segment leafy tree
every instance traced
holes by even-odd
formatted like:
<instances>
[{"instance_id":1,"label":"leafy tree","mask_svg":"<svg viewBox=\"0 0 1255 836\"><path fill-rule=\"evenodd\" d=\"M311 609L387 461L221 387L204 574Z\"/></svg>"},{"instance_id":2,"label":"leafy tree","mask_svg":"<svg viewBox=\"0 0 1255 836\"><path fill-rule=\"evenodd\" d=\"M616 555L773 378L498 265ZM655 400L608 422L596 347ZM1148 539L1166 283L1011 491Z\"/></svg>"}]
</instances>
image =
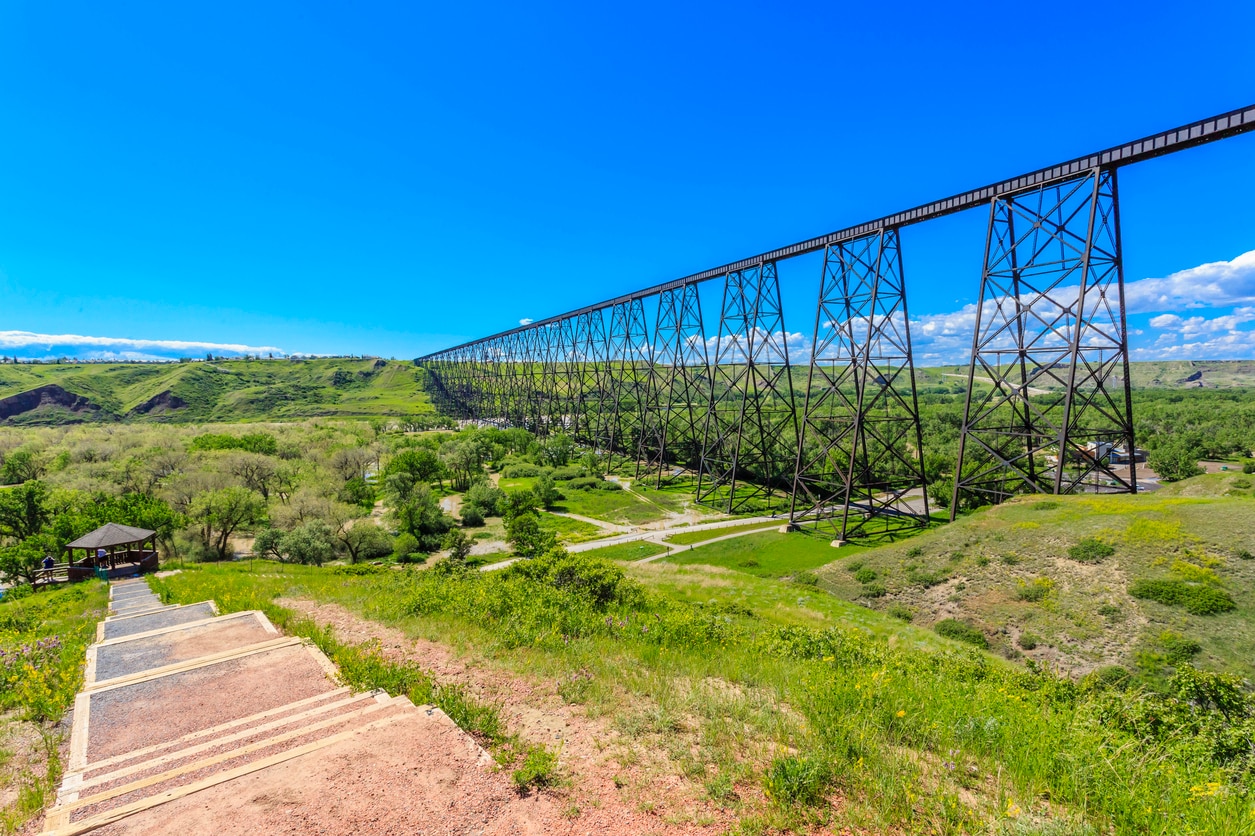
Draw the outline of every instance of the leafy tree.
<instances>
[{"instance_id":1,"label":"leafy tree","mask_svg":"<svg viewBox=\"0 0 1255 836\"><path fill-rule=\"evenodd\" d=\"M383 557L393 552L392 539L377 525L368 520L359 520L339 537L349 555L351 564L361 560Z\"/></svg>"},{"instance_id":2,"label":"leafy tree","mask_svg":"<svg viewBox=\"0 0 1255 836\"><path fill-rule=\"evenodd\" d=\"M506 492L503 505L501 509L503 517L507 524L516 517L528 514L534 515L539 503L534 493L527 489L519 489Z\"/></svg>"},{"instance_id":3,"label":"leafy tree","mask_svg":"<svg viewBox=\"0 0 1255 836\"><path fill-rule=\"evenodd\" d=\"M468 490L473 477L482 472L482 462L481 451L476 443L469 438L445 442L440 448L440 457L450 476L455 490Z\"/></svg>"},{"instance_id":4,"label":"leafy tree","mask_svg":"<svg viewBox=\"0 0 1255 836\"><path fill-rule=\"evenodd\" d=\"M471 485L464 497L464 503L475 506L480 509L485 517L501 515L506 493L499 488L486 481L478 481Z\"/></svg>"},{"instance_id":5,"label":"leafy tree","mask_svg":"<svg viewBox=\"0 0 1255 836\"><path fill-rule=\"evenodd\" d=\"M1202 454L1197 445L1184 439L1172 438L1162 442L1149 453L1147 464L1165 481L1170 482L1177 481L1201 474L1203 471L1196 465Z\"/></svg>"},{"instance_id":6,"label":"leafy tree","mask_svg":"<svg viewBox=\"0 0 1255 836\"><path fill-rule=\"evenodd\" d=\"M427 484L440 479L444 476L445 468L440 458L433 450L426 448L409 448L397 453L389 462L384 471L384 477L396 474L406 473L414 484Z\"/></svg>"},{"instance_id":7,"label":"leafy tree","mask_svg":"<svg viewBox=\"0 0 1255 836\"><path fill-rule=\"evenodd\" d=\"M24 540L42 531L49 522L51 517L48 505L48 490L41 481L29 481L24 484L0 491L0 533L20 540Z\"/></svg>"},{"instance_id":8,"label":"leafy tree","mask_svg":"<svg viewBox=\"0 0 1255 836\"><path fill-rule=\"evenodd\" d=\"M277 483L279 467L273 458L259 453L242 451L233 453L224 460L224 469L240 480L243 486L259 493L264 499L268 500Z\"/></svg>"},{"instance_id":9,"label":"leafy tree","mask_svg":"<svg viewBox=\"0 0 1255 836\"><path fill-rule=\"evenodd\" d=\"M533 558L543 554L556 547L557 543L556 536L551 532L540 529L537 513L533 512L518 515L508 521L506 527L507 539L513 547L516 554L525 558Z\"/></svg>"},{"instance_id":10,"label":"leafy tree","mask_svg":"<svg viewBox=\"0 0 1255 836\"><path fill-rule=\"evenodd\" d=\"M34 584L38 572L46 555L58 556L61 546L51 534L39 534L0 549L0 576L7 582L21 582Z\"/></svg>"},{"instance_id":11,"label":"leafy tree","mask_svg":"<svg viewBox=\"0 0 1255 836\"><path fill-rule=\"evenodd\" d=\"M448 551L448 560L458 563L464 563L471 552L473 541L461 529L453 528L447 533L442 541L442 548Z\"/></svg>"},{"instance_id":12,"label":"leafy tree","mask_svg":"<svg viewBox=\"0 0 1255 836\"><path fill-rule=\"evenodd\" d=\"M337 450L332 456L329 463L333 470L346 482L356 477L360 478L364 477L367 469L375 459L374 453L365 448L356 447Z\"/></svg>"},{"instance_id":13,"label":"leafy tree","mask_svg":"<svg viewBox=\"0 0 1255 836\"><path fill-rule=\"evenodd\" d=\"M297 563L320 566L334 557L335 549L331 536L330 526L320 520L313 520L283 535L282 540L282 547L288 559Z\"/></svg>"},{"instance_id":14,"label":"leafy tree","mask_svg":"<svg viewBox=\"0 0 1255 836\"><path fill-rule=\"evenodd\" d=\"M282 560L284 555L283 544L283 539L286 532L277 528L266 528L259 532L255 538L253 548L254 554L265 557L270 557L277 560Z\"/></svg>"},{"instance_id":15,"label":"leafy tree","mask_svg":"<svg viewBox=\"0 0 1255 836\"><path fill-rule=\"evenodd\" d=\"M240 528L254 524L263 518L267 507L264 500L257 492L238 486L232 486L205 493L195 498L189 507L188 516L198 527L201 540L206 549L211 550L220 560L229 557L229 538Z\"/></svg>"},{"instance_id":16,"label":"leafy tree","mask_svg":"<svg viewBox=\"0 0 1255 836\"><path fill-rule=\"evenodd\" d=\"M402 563L409 562L414 555L419 553L420 544L417 539L413 535L403 532L395 538L393 545L393 554L397 561Z\"/></svg>"},{"instance_id":17,"label":"leafy tree","mask_svg":"<svg viewBox=\"0 0 1255 836\"><path fill-rule=\"evenodd\" d=\"M541 444L541 454L546 463L552 466L566 466L575 450L575 444L569 436L563 433L559 433L548 437Z\"/></svg>"},{"instance_id":18,"label":"leafy tree","mask_svg":"<svg viewBox=\"0 0 1255 836\"><path fill-rule=\"evenodd\" d=\"M366 509L373 508L376 497L376 493L373 487L360 477L355 477L346 482L337 495L339 501Z\"/></svg>"},{"instance_id":19,"label":"leafy tree","mask_svg":"<svg viewBox=\"0 0 1255 836\"><path fill-rule=\"evenodd\" d=\"M484 513L478 506L471 504L464 504L461 509L461 522L463 527L482 527L485 523Z\"/></svg>"},{"instance_id":20,"label":"leafy tree","mask_svg":"<svg viewBox=\"0 0 1255 836\"><path fill-rule=\"evenodd\" d=\"M531 490L539 504L546 509L550 508L562 497L556 487L552 474L547 471L542 471L536 479Z\"/></svg>"},{"instance_id":21,"label":"leafy tree","mask_svg":"<svg viewBox=\"0 0 1255 836\"><path fill-rule=\"evenodd\" d=\"M46 471L44 464L36 454L26 450L17 450L8 454L0 470L0 482L6 485L20 484L32 480L40 479Z\"/></svg>"},{"instance_id":22,"label":"leafy tree","mask_svg":"<svg viewBox=\"0 0 1255 836\"><path fill-rule=\"evenodd\" d=\"M455 525L455 521L441 510L438 500L428 487L420 486L414 490L409 499L396 507L394 513L401 531L412 535L418 540L420 551L433 552L439 548L444 534Z\"/></svg>"}]
</instances>

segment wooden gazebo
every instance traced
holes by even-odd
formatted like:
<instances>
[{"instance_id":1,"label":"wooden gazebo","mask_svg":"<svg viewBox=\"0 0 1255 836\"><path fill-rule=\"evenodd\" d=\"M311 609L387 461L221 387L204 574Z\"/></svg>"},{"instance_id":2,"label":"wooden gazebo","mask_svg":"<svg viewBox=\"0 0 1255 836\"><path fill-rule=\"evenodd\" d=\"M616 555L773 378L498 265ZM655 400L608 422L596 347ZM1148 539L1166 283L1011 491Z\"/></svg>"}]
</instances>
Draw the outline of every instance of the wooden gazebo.
<instances>
[{"instance_id":1,"label":"wooden gazebo","mask_svg":"<svg viewBox=\"0 0 1255 836\"><path fill-rule=\"evenodd\" d=\"M70 579L98 573L106 573L112 577L157 570L158 564L155 531L113 523L109 523L68 544L65 548Z\"/></svg>"}]
</instances>

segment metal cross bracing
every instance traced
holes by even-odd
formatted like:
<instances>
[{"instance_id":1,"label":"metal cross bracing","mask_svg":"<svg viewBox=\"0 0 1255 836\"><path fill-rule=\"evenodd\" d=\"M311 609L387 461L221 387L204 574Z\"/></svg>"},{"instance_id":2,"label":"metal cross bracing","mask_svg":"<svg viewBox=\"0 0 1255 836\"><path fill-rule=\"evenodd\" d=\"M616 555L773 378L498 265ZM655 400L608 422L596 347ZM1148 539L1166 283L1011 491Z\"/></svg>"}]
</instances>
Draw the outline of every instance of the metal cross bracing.
<instances>
[{"instance_id":1,"label":"metal cross bracing","mask_svg":"<svg viewBox=\"0 0 1255 836\"><path fill-rule=\"evenodd\" d=\"M612 306L608 358L608 402L604 411L606 426L604 433L607 471L614 466L616 453L634 460L639 450L643 426L642 417L652 362L652 352L642 299L634 299Z\"/></svg>"},{"instance_id":2,"label":"metal cross bracing","mask_svg":"<svg viewBox=\"0 0 1255 836\"><path fill-rule=\"evenodd\" d=\"M898 231L891 229L829 247L825 255L797 453L789 521L795 524L808 523L843 540L863 534L888 535L927 524L928 512L922 456L923 451Z\"/></svg>"},{"instance_id":3,"label":"metal cross bracing","mask_svg":"<svg viewBox=\"0 0 1255 836\"><path fill-rule=\"evenodd\" d=\"M787 340L775 262L766 262L751 268L729 273L725 279L720 321L711 368L708 407L704 423L702 454L696 496L697 501L732 513L744 510L778 510L787 493L797 431Z\"/></svg>"},{"instance_id":4,"label":"metal cross bracing","mask_svg":"<svg viewBox=\"0 0 1255 836\"><path fill-rule=\"evenodd\" d=\"M966 505L1001 501L1018 493L1135 492L1136 487L1116 177L1115 170L1096 169L1081 176L998 199L992 205L951 513ZM1128 471L1111 464L1113 451L1127 452Z\"/></svg>"},{"instance_id":5,"label":"metal cross bracing","mask_svg":"<svg viewBox=\"0 0 1255 836\"><path fill-rule=\"evenodd\" d=\"M703 425L710 382L708 356L700 303L699 286L695 283L686 283L679 287L662 291L658 298L649 381L643 408L641 441L638 461L637 478L653 474L656 488L672 482L685 470L698 471L700 466Z\"/></svg>"}]
</instances>

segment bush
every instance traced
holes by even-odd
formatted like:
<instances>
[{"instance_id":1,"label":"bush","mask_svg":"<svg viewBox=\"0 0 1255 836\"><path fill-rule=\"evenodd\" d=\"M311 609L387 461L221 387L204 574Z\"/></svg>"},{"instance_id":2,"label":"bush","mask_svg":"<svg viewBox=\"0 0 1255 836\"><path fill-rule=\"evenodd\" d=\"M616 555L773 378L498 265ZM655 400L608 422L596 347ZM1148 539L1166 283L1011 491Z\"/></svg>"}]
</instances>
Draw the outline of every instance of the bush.
<instances>
[{"instance_id":1,"label":"bush","mask_svg":"<svg viewBox=\"0 0 1255 836\"><path fill-rule=\"evenodd\" d=\"M1033 650L1039 645L1040 641L1039 637L1032 633L1025 632L1020 635L1017 642L1018 646L1024 650Z\"/></svg>"},{"instance_id":2,"label":"bush","mask_svg":"<svg viewBox=\"0 0 1255 836\"><path fill-rule=\"evenodd\" d=\"M893 617L908 623L912 622L916 614L910 608L900 604L894 604L889 606L886 612Z\"/></svg>"},{"instance_id":3,"label":"bush","mask_svg":"<svg viewBox=\"0 0 1255 836\"><path fill-rule=\"evenodd\" d=\"M988 649L988 640L980 630L964 622L951 618L940 621L934 627L935 632L944 637L970 644L983 649Z\"/></svg>"},{"instance_id":4,"label":"bush","mask_svg":"<svg viewBox=\"0 0 1255 836\"><path fill-rule=\"evenodd\" d=\"M404 563L410 562L412 556L419 552L419 543L416 537L408 533L401 533L394 540L393 554L398 563Z\"/></svg>"},{"instance_id":5,"label":"bush","mask_svg":"<svg viewBox=\"0 0 1255 836\"><path fill-rule=\"evenodd\" d=\"M485 481L481 481L471 485L464 497L464 505L470 505L478 507L484 517L500 516L505 496L504 491Z\"/></svg>"},{"instance_id":6,"label":"bush","mask_svg":"<svg viewBox=\"0 0 1255 836\"><path fill-rule=\"evenodd\" d=\"M883 583L875 582L863 584L861 593L863 597L872 598L877 598L884 597L887 593L887 589Z\"/></svg>"},{"instance_id":7,"label":"bush","mask_svg":"<svg viewBox=\"0 0 1255 836\"><path fill-rule=\"evenodd\" d=\"M857 570L854 574L854 579L859 582L866 584L876 580L878 576L876 572L870 568L864 567Z\"/></svg>"},{"instance_id":8,"label":"bush","mask_svg":"<svg viewBox=\"0 0 1255 836\"><path fill-rule=\"evenodd\" d=\"M768 797L777 804L815 806L823 801L833 777L831 767L820 759L808 757L789 756L775 759L764 775L764 789Z\"/></svg>"},{"instance_id":9,"label":"bush","mask_svg":"<svg viewBox=\"0 0 1255 836\"><path fill-rule=\"evenodd\" d=\"M1243 463L1242 472L1245 474L1255 474L1255 461L1249 461Z\"/></svg>"},{"instance_id":10,"label":"bush","mask_svg":"<svg viewBox=\"0 0 1255 836\"><path fill-rule=\"evenodd\" d=\"M522 577L534 582L545 584L559 590L567 591L589 601L600 610L615 602L622 603L639 599L641 593L634 581L627 579L622 570L610 562L580 554L570 554L562 550L554 550L533 560L514 564L508 571L511 575Z\"/></svg>"},{"instance_id":11,"label":"bush","mask_svg":"<svg viewBox=\"0 0 1255 836\"><path fill-rule=\"evenodd\" d=\"M552 477L557 481L564 481L584 477L588 475L587 470L582 466L574 465L555 468L552 473Z\"/></svg>"},{"instance_id":12,"label":"bush","mask_svg":"<svg viewBox=\"0 0 1255 836\"><path fill-rule=\"evenodd\" d=\"M507 478L529 478L537 476L541 472L541 468L536 465L528 463L514 463L506 466L502 471L502 475Z\"/></svg>"},{"instance_id":13,"label":"bush","mask_svg":"<svg viewBox=\"0 0 1255 836\"><path fill-rule=\"evenodd\" d=\"M485 523L484 514L478 506L473 505L464 505L461 509L461 519L463 527L482 527Z\"/></svg>"},{"instance_id":14,"label":"bush","mask_svg":"<svg viewBox=\"0 0 1255 836\"><path fill-rule=\"evenodd\" d=\"M1174 666L1178 666L1187 662L1195 655L1202 651L1201 643L1170 631L1164 631L1159 638L1159 644L1165 649L1167 661Z\"/></svg>"},{"instance_id":15,"label":"bush","mask_svg":"<svg viewBox=\"0 0 1255 836\"><path fill-rule=\"evenodd\" d=\"M1051 578L1039 577L1028 583L1017 581L1016 598L1021 601L1030 602L1039 602L1043 600L1053 591L1055 584Z\"/></svg>"},{"instance_id":16,"label":"bush","mask_svg":"<svg viewBox=\"0 0 1255 836\"><path fill-rule=\"evenodd\" d=\"M1115 553L1114 548L1108 544L1095 538L1084 538L1068 550L1069 559L1082 563L1093 564L1101 562L1104 558L1109 557Z\"/></svg>"},{"instance_id":17,"label":"bush","mask_svg":"<svg viewBox=\"0 0 1255 836\"><path fill-rule=\"evenodd\" d=\"M812 572L803 570L795 573L792 578L793 582L798 584L810 586L817 586L819 582L819 576Z\"/></svg>"},{"instance_id":18,"label":"bush","mask_svg":"<svg viewBox=\"0 0 1255 836\"><path fill-rule=\"evenodd\" d=\"M1236 605L1232 598L1224 591L1213 587L1193 584L1177 580L1139 580L1130 585L1129 594L1139 599L1152 600L1167 606L1178 606L1195 615L1207 615L1223 613L1235 609Z\"/></svg>"},{"instance_id":19,"label":"bush","mask_svg":"<svg viewBox=\"0 0 1255 836\"><path fill-rule=\"evenodd\" d=\"M1255 556L1248 550L1244 548L1239 548L1234 551L1235 557L1242 560L1250 560L1255 559Z\"/></svg>"},{"instance_id":20,"label":"bush","mask_svg":"<svg viewBox=\"0 0 1255 836\"><path fill-rule=\"evenodd\" d=\"M577 477L569 480L565 483L564 487L575 490L588 490L597 488L605 481L598 477Z\"/></svg>"}]
</instances>

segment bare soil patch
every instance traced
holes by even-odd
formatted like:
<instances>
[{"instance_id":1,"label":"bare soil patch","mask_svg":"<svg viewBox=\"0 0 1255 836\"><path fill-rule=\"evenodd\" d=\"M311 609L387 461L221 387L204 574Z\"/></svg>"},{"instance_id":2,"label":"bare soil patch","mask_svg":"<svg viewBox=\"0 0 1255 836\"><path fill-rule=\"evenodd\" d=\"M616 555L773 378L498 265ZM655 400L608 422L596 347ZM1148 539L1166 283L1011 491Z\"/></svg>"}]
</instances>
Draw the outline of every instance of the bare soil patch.
<instances>
[{"instance_id":1,"label":"bare soil patch","mask_svg":"<svg viewBox=\"0 0 1255 836\"><path fill-rule=\"evenodd\" d=\"M590 834L684 834L724 832L735 820L735 814L704 799L704 787L680 775L663 753L641 741L627 739L601 718L591 719L580 706L568 704L559 694L556 683L512 675L457 656L447 647L427 640L410 638L403 631L365 620L341 606L285 597L275 602L323 625L330 625L341 640L356 643L378 641L381 653L394 660L415 662L441 683L461 685L480 699L499 705L508 729L526 742L560 750L561 769L569 781L564 787L542 793L549 804L537 807L531 822L537 833ZM473 804L472 799L454 794L450 799L450 808ZM632 781L624 781L625 762L631 764Z\"/></svg>"}]
</instances>

